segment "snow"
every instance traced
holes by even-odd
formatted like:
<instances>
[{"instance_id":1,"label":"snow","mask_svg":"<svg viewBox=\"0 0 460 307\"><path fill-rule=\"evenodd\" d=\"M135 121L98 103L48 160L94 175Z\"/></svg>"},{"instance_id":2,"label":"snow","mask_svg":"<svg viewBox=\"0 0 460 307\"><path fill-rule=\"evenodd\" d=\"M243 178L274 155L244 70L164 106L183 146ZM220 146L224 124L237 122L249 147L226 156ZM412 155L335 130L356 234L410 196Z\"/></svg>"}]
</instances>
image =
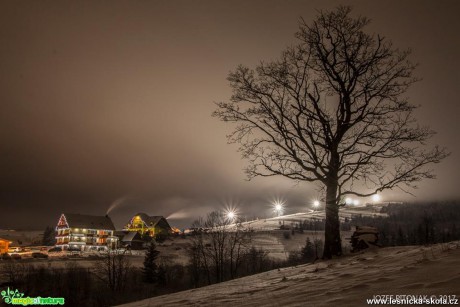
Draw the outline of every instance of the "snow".
<instances>
[{"instance_id":1,"label":"snow","mask_svg":"<svg viewBox=\"0 0 460 307\"><path fill-rule=\"evenodd\" d=\"M244 222L240 224L245 228L249 227L255 231L268 231L278 229L280 228L280 224L284 224L286 226L292 226L299 222L308 221L320 221L325 219L325 210L312 210L309 212L292 214L269 218ZM346 218L350 218L357 215L373 217L387 217L387 214L379 212L380 207L344 207L339 212L339 217L343 222Z\"/></svg>"},{"instance_id":2,"label":"snow","mask_svg":"<svg viewBox=\"0 0 460 307\"><path fill-rule=\"evenodd\" d=\"M0 229L0 238L12 241L11 247L12 246L26 246L30 245L35 242L41 243L43 236L43 230L39 231L40 230L32 230L34 231L28 230L8 230ZM21 244L18 243L23 243Z\"/></svg>"},{"instance_id":3,"label":"snow","mask_svg":"<svg viewBox=\"0 0 460 307\"><path fill-rule=\"evenodd\" d=\"M136 307L157 306L317 306L366 306L366 300L376 295L460 295L460 241L424 247L419 246L376 248L357 254L327 261L276 270L205 287L152 298L123 305Z\"/></svg>"}]
</instances>

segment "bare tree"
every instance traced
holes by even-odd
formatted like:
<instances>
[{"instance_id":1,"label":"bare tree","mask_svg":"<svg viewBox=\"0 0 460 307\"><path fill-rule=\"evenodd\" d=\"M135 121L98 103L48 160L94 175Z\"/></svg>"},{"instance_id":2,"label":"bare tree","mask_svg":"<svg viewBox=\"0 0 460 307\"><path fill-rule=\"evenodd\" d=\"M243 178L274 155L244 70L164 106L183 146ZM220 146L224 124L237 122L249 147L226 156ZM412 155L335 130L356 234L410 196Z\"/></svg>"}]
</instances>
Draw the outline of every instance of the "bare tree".
<instances>
[{"instance_id":1,"label":"bare tree","mask_svg":"<svg viewBox=\"0 0 460 307\"><path fill-rule=\"evenodd\" d=\"M128 257L124 254L118 254L112 251L110 251L100 260L95 264L94 270L95 276L101 280L113 291L120 291L124 289L128 280L128 274L132 271L132 266Z\"/></svg>"},{"instance_id":2,"label":"bare tree","mask_svg":"<svg viewBox=\"0 0 460 307\"><path fill-rule=\"evenodd\" d=\"M224 213L215 211L208 214L205 220L196 221L193 226L198 229L191 241L192 245L189 254L190 263L195 284L199 283L199 275L200 271L205 271L209 285L211 282L211 276L214 277L215 282L221 282L227 279L227 275L232 279L236 277L245 254L250 249L251 239L251 231L242 227L241 224L229 219Z\"/></svg>"},{"instance_id":3,"label":"bare tree","mask_svg":"<svg viewBox=\"0 0 460 307\"><path fill-rule=\"evenodd\" d=\"M227 251L228 255L230 272L230 279L234 279L237 275L242 262L244 257L249 251L252 245L252 233L251 229L243 229L241 223L238 223L235 229L229 235Z\"/></svg>"},{"instance_id":4,"label":"bare tree","mask_svg":"<svg viewBox=\"0 0 460 307\"><path fill-rule=\"evenodd\" d=\"M325 190L326 214L325 237L323 259L342 254L338 213L345 195L365 197L386 189L398 188L407 191L423 178L435 178L429 164L439 162L448 155L445 149L440 147L426 148L426 142L435 134L430 128L418 126L413 114L416 107L403 96L409 86L418 80L412 75L416 65L409 61L410 50L402 51L393 47L391 42L382 36L367 33L363 30L369 23L369 19L362 17L352 18L350 7L340 7L334 11L319 12L317 18L309 25L302 19L296 36L299 41L297 45L286 49L279 60L260 64L255 71L241 65L227 77L234 92L230 102L217 102L217 108L213 115L224 121L237 123L236 129L228 136L229 143L238 143L243 157L250 161L246 170L248 177L281 175L297 181L316 182Z\"/></svg>"}]
</instances>

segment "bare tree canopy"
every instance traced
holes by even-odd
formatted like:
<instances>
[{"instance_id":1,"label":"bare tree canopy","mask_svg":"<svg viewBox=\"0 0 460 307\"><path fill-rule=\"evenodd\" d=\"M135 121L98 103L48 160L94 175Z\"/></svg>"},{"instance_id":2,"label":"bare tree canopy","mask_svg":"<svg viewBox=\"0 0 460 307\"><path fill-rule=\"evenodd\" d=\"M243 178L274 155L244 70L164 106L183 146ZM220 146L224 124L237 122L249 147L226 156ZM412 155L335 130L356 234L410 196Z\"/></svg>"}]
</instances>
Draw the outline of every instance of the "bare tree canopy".
<instances>
[{"instance_id":1,"label":"bare tree canopy","mask_svg":"<svg viewBox=\"0 0 460 307\"><path fill-rule=\"evenodd\" d=\"M385 37L364 32L370 20L364 17L352 18L350 7L340 7L333 11L322 11L310 25L301 19L296 37L300 43L286 49L279 60L267 63L263 62L253 70L241 65L227 77L234 92L230 102L217 102L217 110L212 114L222 120L237 123L236 129L228 136L229 142L240 144L240 150L249 163L246 171L249 177L281 175L294 180L320 183L326 190L326 233L324 257L341 254L338 209L344 195L369 196L384 189L415 187L417 182L425 178L435 178L429 164L439 162L448 155L446 150L437 146L429 148L425 145L435 132L419 125L414 117L415 106L404 95L411 84L419 80L413 75L416 65L409 60L410 50L399 50Z\"/></svg>"}]
</instances>

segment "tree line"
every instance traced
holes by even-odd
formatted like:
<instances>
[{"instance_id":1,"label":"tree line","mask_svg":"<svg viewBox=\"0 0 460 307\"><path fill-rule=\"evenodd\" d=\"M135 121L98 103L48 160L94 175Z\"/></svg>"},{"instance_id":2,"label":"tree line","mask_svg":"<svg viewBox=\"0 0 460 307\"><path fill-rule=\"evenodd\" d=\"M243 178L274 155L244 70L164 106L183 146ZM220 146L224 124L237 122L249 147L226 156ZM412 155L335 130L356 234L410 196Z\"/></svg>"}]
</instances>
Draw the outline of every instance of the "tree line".
<instances>
[{"instance_id":1,"label":"tree line","mask_svg":"<svg viewBox=\"0 0 460 307\"><path fill-rule=\"evenodd\" d=\"M442 243L460 239L460 221L459 202L435 202L400 204L391 204L381 209L383 213L387 213L389 217L368 217L357 215L344 224L362 226L366 225L376 227L379 231L379 242L384 246L424 245L427 244Z\"/></svg>"}]
</instances>

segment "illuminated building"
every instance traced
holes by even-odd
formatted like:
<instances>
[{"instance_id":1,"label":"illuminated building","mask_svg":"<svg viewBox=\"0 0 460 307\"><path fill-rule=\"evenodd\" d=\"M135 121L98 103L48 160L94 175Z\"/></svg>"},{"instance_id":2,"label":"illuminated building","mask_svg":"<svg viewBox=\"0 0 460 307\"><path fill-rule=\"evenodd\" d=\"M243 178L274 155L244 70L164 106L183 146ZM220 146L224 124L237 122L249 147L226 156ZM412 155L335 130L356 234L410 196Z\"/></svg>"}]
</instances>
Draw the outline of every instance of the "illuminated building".
<instances>
[{"instance_id":1,"label":"illuminated building","mask_svg":"<svg viewBox=\"0 0 460 307\"><path fill-rule=\"evenodd\" d=\"M9 248L9 244L13 243L11 241L0 238L0 255L7 253Z\"/></svg>"},{"instance_id":2,"label":"illuminated building","mask_svg":"<svg viewBox=\"0 0 460 307\"><path fill-rule=\"evenodd\" d=\"M114 236L115 228L109 216L96 216L77 214L67 214L67 213L60 216L56 229L56 247L60 247L66 250L70 250L83 251L90 250L113 249L118 247L118 237Z\"/></svg>"},{"instance_id":3,"label":"illuminated building","mask_svg":"<svg viewBox=\"0 0 460 307\"><path fill-rule=\"evenodd\" d=\"M166 219L162 216L149 216L144 213L138 213L131 219L124 229L125 231L136 232L140 233L142 235L146 234L152 237L155 237L159 235L167 235L172 233L172 229Z\"/></svg>"}]
</instances>

